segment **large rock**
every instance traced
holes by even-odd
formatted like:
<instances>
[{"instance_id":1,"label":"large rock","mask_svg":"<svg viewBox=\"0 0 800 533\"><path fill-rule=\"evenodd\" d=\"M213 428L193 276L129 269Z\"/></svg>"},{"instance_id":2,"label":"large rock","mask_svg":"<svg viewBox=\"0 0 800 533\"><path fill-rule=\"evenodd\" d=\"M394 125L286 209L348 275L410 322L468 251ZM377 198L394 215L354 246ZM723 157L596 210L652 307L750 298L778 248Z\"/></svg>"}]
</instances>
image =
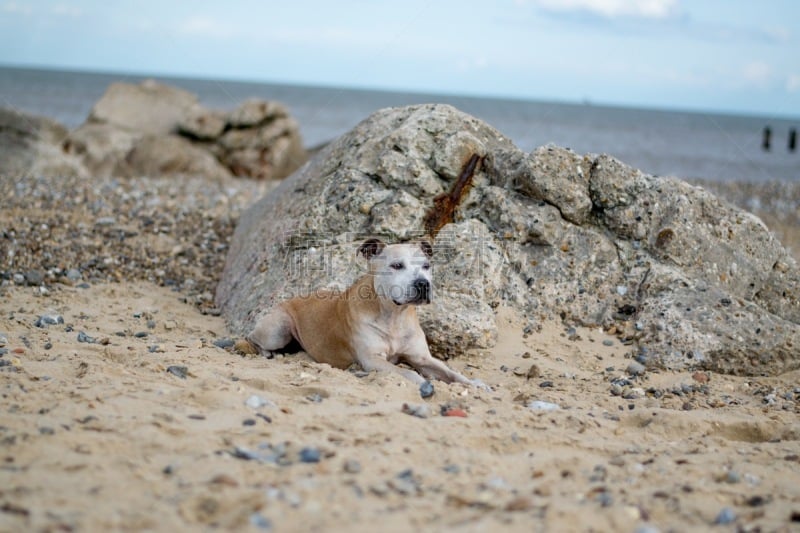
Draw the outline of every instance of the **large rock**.
<instances>
[{"instance_id":1,"label":"large rock","mask_svg":"<svg viewBox=\"0 0 800 533\"><path fill-rule=\"evenodd\" d=\"M0 173L6 176L35 175L86 176L87 172L79 159L65 152L61 144L68 132L64 126L49 119L19 112L15 110L0 108Z\"/></svg>"},{"instance_id":2,"label":"large rock","mask_svg":"<svg viewBox=\"0 0 800 533\"><path fill-rule=\"evenodd\" d=\"M195 111L199 104L196 96L184 90L150 80L137 85L119 82L111 84L101 98L95 103L86 122L97 124L107 124L127 130L149 134L166 134L176 132L179 123Z\"/></svg>"},{"instance_id":3,"label":"large rock","mask_svg":"<svg viewBox=\"0 0 800 533\"><path fill-rule=\"evenodd\" d=\"M130 176L192 175L193 176L206 176L212 178L228 178L230 174L212 154L194 145L185 139L175 135L147 135L138 140L127 155L120 173Z\"/></svg>"},{"instance_id":4,"label":"large rock","mask_svg":"<svg viewBox=\"0 0 800 533\"><path fill-rule=\"evenodd\" d=\"M280 300L326 286L346 286L366 269L354 252L366 235L397 241L419 237L434 197L449 190L472 153L484 157L467 194L460 198L453 222L443 227L435 239L435 303L422 309L421 320L434 352L442 356L453 356L469 348L490 346L496 338L493 308L507 304L525 315L531 323L558 317L570 323L614 329L635 357L647 364L677 369L699 367L731 373L772 374L800 367L800 272L794 261L758 218L682 181L646 175L608 156L581 155L550 145L526 155L493 128L446 105L425 105L379 111L327 147L241 217L217 293L217 302L236 334L247 333L257 317Z\"/></svg>"},{"instance_id":5,"label":"large rock","mask_svg":"<svg viewBox=\"0 0 800 533\"><path fill-rule=\"evenodd\" d=\"M143 133L117 127L111 124L91 123L85 123L71 132L63 144L64 150L69 153L79 157L92 176L116 176L124 174L125 158L133 148L137 141L143 137Z\"/></svg>"},{"instance_id":6,"label":"large rock","mask_svg":"<svg viewBox=\"0 0 800 533\"><path fill-rule=\"evenodd\" d=\"M167 174L193 172L212 177L218 176L223 167L225 173L262 179L278 179L287 176L307 160L308 155L303 147L298 125L281 103L261 100L247 100L234 110L227 112L206 109L199 104L196 96L181 89L148 80L139 85L113 83L94 106L86 122L70 134L64 144L66 151L79 157L91 173L99 175L127 175L148 169L150 173L162 169ZM160 138L170 147L181 150L172 161L167 161L165 151L152 143L153 138ZM191 154L201 158L195 165L187 161L175 164L178 159L184 159ZM160 160L149 162L143 160L152 151ZM216 159L218 164L211 164L209 157Z\"/></svg>"}]
</instances>

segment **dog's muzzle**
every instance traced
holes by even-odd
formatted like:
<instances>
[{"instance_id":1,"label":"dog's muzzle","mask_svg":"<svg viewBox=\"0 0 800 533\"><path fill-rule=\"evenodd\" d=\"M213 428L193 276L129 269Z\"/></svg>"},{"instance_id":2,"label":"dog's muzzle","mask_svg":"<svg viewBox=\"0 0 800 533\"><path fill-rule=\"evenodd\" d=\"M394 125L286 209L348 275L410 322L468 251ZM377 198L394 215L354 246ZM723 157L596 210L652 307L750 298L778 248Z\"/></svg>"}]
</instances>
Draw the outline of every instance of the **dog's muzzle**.
<instances>
[{"instance_id":1,"label":"dog's muzzle","mask_svg":"<svg viewBox=\"0 0 800 533\"><path fill-rule=\"evenodd\" d=\"M412 297L409 299L410 303L423 304L428 304L431 300L431 283L426 279L420 278L415 280L411 288L413 292Z\"/></svg>"}]
</instances>

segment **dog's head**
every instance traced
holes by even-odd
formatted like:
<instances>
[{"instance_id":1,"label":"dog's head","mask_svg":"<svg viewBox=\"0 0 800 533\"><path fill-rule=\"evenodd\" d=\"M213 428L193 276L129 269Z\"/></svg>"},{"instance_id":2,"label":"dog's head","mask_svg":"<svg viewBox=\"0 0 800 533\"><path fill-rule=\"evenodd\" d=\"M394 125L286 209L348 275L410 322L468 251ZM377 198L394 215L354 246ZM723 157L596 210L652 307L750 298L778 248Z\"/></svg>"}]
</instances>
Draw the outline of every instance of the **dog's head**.
<instances>
[{"instance_id":1,"label":"dog's head","mask_svg":"<svg viewBox=\"0 0 800 533\"><path fill-rule=\"evenodd\" d=\"M431 244L426 241L413 242L388 245L377 239L369 239L360 246L359 251L370 262L370 272L374 277L374 288L379 298L389 299L397 305L418 304L430 304L432 293L431 268L430 260L433 252Z\"/></svg>"}]
</instances>

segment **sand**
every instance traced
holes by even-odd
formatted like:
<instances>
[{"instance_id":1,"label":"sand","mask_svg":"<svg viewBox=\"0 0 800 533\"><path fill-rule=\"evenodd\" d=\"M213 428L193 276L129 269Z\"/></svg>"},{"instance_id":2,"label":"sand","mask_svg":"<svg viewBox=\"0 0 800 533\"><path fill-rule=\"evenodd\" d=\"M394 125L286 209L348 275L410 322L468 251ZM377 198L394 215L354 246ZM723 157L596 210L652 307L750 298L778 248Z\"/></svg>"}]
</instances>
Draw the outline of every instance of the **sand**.
<instances>
[{"instance_id":1,"label":"sand","mask_svg":"<svg viewBox=\"0 0 800 533\"><path fill-rule=\"evenodd\" d=\"M417 388L399 376L338 370L313 362L302 353L271 359L241 356L225 346L230 336L209 300L237 214L266 188L244 182L207 184L133 181L90 185L88 192L75 183L22 183L27 195L10 193L19 185L1 182L2 271L8 274L0 289L0 479L0 531L206 530L299 531L708 531L717 521L719 530L800 531L800 371L776 377L733 377L704 372L638 371L618 338L605 332L550 322L526 336L521 318L504 309L498 310L499 344L491 350L465 353L447 363L493 387L488 391L436 382L434 396L422 400ZM188 239L193 231L173 222L161 233L118 206L126 196L158 221L165 217L215 228L214 239ZM39 317L58 315L65 323L35 326ZM130 199L132 189L149 185L144 199ZM65 189L79 191L82 201L64 201ZM107 235L120 227L129 235L116 241ZM427 411L427 419L408 414L404 411Z\"/></svg>"}]
</instances>

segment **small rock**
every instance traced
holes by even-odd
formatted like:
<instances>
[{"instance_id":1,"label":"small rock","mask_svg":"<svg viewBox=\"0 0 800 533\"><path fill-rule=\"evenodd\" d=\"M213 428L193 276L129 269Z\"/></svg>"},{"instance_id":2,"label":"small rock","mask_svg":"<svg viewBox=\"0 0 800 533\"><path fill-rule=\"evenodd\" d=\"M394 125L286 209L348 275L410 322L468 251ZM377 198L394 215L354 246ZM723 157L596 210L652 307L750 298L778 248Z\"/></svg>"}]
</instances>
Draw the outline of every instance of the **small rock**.
<instances>
[{"instance_id":1,"label":"small rock","mask_svg":"<svg viewBox=\"0 0 800 533\"><path fill-rule=\"evenodd\" d=\"M256 424L256 420L251 418L246 418L248 419L243 420L242 425L245 426L253 426Z\"/></svg>"},{"instance_id":2,"label":"small rock","mask_svg":"<svg viewBox=\"0 0 800 533\"><path fill-rule=\"evenodd\" d=\"M532 498L525 496L518 496L507 503L505 507L505 511L512 512L528 511L534 508L534 502Z\"/></svg>"},{"instance_id":3,"label":"small rock","mask_svg":"<svg viewBox=\"0 0 800 533\"><path fill-rule=\"evenodd\" d=\"M360 462L356 460L350 459L343 464L343 468L344 472L352 474L361 473L361 467Z\"/></svg>"},{"instance_id":4,"label":"small rock","mask_svg":"<svg viewBox=\"0 0 800 533\"><path fill-rule=\"evenodd\" d=\"M402 412L406 414L420 418L428 418L430 415L430 408L427 404L417 405L410 404L404 403L402 407Z\"/></svg>"},{"instance_id":5,"label":"small rock","mask_svg":"<svg viewBox=\"0 0 800 533\"><path fill-rule=\"evenodd\" d=\"M419 482L414 475L410 468L399 473L396 477L389 481L389 486L397 492L403 495L407 495L416 494L420 489Z\"/></svg>"},{"instance_id":6,"label":"small rock","mask_svg":"<svg viewBox=\"0 0 800 533\"><path fill-rule=\"evenodd\" d=\"M258 529L267 531L272 530L272 523L269 519L265 517L259 512L255 512L250 515L250 524L254 527Z\"/></svg>"},{"instance_id":7,"label":"small rock","mask_svg":"<svg viewBox=\"0 0 800 533\"><path fill-rule=\"evenodd\" d=\"M560 406L557 404L549 402L537 400L533 400L528 403L527 406L530 409L540 411L550 411L559 410Z\"/></svg>"},{"instance_id":8,"label":"small rock","mask_svg":"<svg viewBox=\"0 0 800 533\"><path fill-rule=\"evenodd\" d=\"M442 416L449 417L460 417L467 418L467 413L463 409L459 408L448 408L442 412Z\"/></svg>"},{"instance_id":9,"label":"small rock","mask_svg":"<svg viewBox=\"0 0 800 533\"><path fill-rule=\"evenodd\" d=\"M299 454L299 458L301 462L306 463L318 463L321 458L321 454L318 448L312 447L304 447Z\"/></svg>"},{"instance_id":10,"label":"small rock","mask_svg":"<svg viewBox=\"0 0 800 533\"><path fill-rule=\"evenodd\" d=\"M729 507L724 507L719 513L715 519L713 524L723 525L732 523L736 521L736 515L733 509Z\"/></svg>"},{"instance_id":11,"label":"small rock","mask_svg":"<svg viewBox=\"0 0 800 533\"><path fill-rule=\"evenodd\" d=\"M541 388L552 388L554 387L554 383L551 381L547 380L540 383L539 386Z\"/></svg>"},{"instance_id":12,"label":"small rock","mask_svg":"<svg viewBox=\"0 0 800 533\"><path fill-rule=\"evenodd\" d=\"M445 472L453 474L457 474L461 472L461 467L455 464L447 464L443 469Z\"/></svg>"},{"instance_id":13,"label":"small rock","mask_svg":"<svg viewBox=\"0 0 800 533\"><path fill-rule=\"evenodd\" d=\"M258 409L265 406L274 406L273 402L257 395L252 395L246 400L245 404L249 407L253 409Z\"/></svg>"},{"instance_id":14,"label":"small rock","mask_svg":"<svg viewBox=\"0 0 800 533\"><path fill-rule=\"evenodd\" d=\"M692 373L692 378L699 383L703 384L708 382L710 380L710 376L705 372L699 371Z\"/></svg>"},{"instance_id":15,"label":"small rock","mask_svg":"<svg viewBox=\"0 0 800 533\"><path fill-rule=\"evenodd\" d=\"M35 326L40 328L44 328L50 325L55 325L64 324L64 320L62 316L57 314L46 314L38 317L34 324Z\"/></svg>"},{"instance_id":16,"label":"small rock","mask_svg":"<svg viewBox=\"0 0 800 533\"><path fill-rule=\"evenodd\" d=\"M77 281L81 280L82 276L81 272L76 269L72 268L66 271L66 278L72 281Z\"/></svg>"},{"instance_id":17,"label":"small rock","mask_svg":"<svg viewBox=\"0 0 800 533\"><path fill-rule=\"evenodd\" d=\"M88 335L84 332L80 331L77 336L77 340L78 342L87 343L95 343L96 339Z\"/></svg>"},{"instance_id":18,"label":"small rock","mask_svg":"<svg viewBox=\"0 0 800 533\"><path fill-rule=\"evenodd\" d=\"M166 371L182 379L186 379L188 372L188 368L185 366L176 365L172 365L167 367Z\"/></svg>"},{"instance_id":19,"label":"small rock","mask_svg":"<svg viewBox=\"0 0 800 533\"><path fill-rule=\"evenodd\" d=\"M306 397L307 400L312 403L320 403L323 401L324 397L323 395L317 392L314 393Z\"/></svg>"},{"instance_id":20,"label":"small rock","mask_svg":"<svg viewBox=\"0 0 800 533\"><path fill-rule=\"evenodd\" d=\"M433 384L427 380L421 384L419 389L421 398L427 398L432 397L435 391Z\"/></svg>"},{"instance_id":21,"label":"small rock","mask_svg":"<svg viewBox=\"0 0 800 533\"><path fill-rule=\"evenodd\" d=\"M31 270L25 274L25 279L28 285L33 286L40 286L44 281L44 273L38 270Z\"/></svg>"},{"instance_id":22,"label":"small rock","mask_svg":"<svg viewBox=\"0 0 800 533\"><path fill-rule=\"evenodd\" d=\"M235 342L229 338L224 338L220 339L213 340L213 345L217 347L222 349L226 349L235 346Z\"/></svg>"},{"instance_id":23,"label":"small rock","mask_svg":"<svg viewBox=\"0 0 800 533\"><path fill-rule=\"evenodd\" d=\"M609 346L608 347L614 346L614 342L610 339L606 339L601 343L605 346Z\"/></svg>"},{"instance_id":24,"label":"small rock","mask_svg":"<svg viewBox=\"0 0 800 533\"><path fill-rule=\"evenodd\" d=\"M646 373L646 369L644 365L636 361L632 361L627 367L626 372L632 376L641 376Z\"/></svg>"},{"instance_id":25,"label":"small rock","mask_svg":"<svg viewBox=\"0 0 800 533\"><path fill-rule=\"evenodd\" d=\"M609 507L613 505L613 496L607 491L603 491L598 493L596 497L596 501L603 507Z\"/></svg>"},{"instance_id":26,"label":"small rock","mask_svg":"<svg viewBox=\"0 0 800 533\"><path fill-rule=\"evenodd\" d=\"M211 484L227 486L232 487L238 487L239 483L236 479L231 476L227 474L219 474L215 476L210 480Z\"/></svg>"},{"instance_id":27,"label":"small rock","mask_svg":"<svg viewBox=\"0 0 800 533\"><path fill-rule=\"evenodd\" d=\"M144 338L148 337L149 333L145 331L139 331L141 332L136 332L134 335L135 338Z\"/></svg>"}]
</instances>

